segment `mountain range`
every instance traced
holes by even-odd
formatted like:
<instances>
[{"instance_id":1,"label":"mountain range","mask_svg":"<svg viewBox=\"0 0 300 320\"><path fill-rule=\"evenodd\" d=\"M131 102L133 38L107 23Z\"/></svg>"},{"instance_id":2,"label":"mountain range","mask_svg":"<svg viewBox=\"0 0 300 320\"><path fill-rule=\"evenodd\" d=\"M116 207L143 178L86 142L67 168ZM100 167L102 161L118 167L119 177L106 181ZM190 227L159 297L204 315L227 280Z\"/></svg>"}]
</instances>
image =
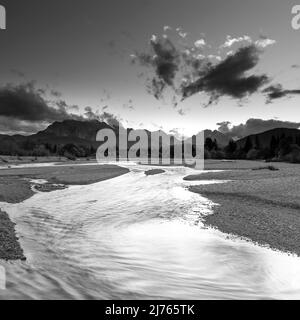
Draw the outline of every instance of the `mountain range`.
<instances>
[{"instance_id":1,"label":"mountain range","mask_svg":"<svg viewBox=\"0 0 300 320\"><path fill-rule=\"evenodd\" d=\"M29 136L16 135L12 136L6 135L0 135L0 154L7 155L42 155L55 154L74 153L78 156L86 156L94 153L99 145L96 139L97 132L102 129L111 129L115 131L117 136L119 135L119 128L110 126L106 123L95 120L90 121L66 120L61 122L55 122L44 130ZM275 129L249 136L236 141L237 149L244 149L247 143L251 143L252 148L267 148L271 145L272 138L279 139L283 137L290 137L292 143L299 143L300 135L300 130L296 129L280 128ZM222 149L229 144L230 138L226 135L218 131L204 130L204 136L206 140L208 138L217 143L217 148ZM133 131L137 134L142 130L126 129L121 130L125 135ZM169 137L164 131L158 131L155 133ZM174 138L173 144L181 143L178 139ZM192 137L187 139L187 143L192 143ZM146 131L149 137L151 131ZM151 141L157 144L158 141ZM74 145L76 149L74 152Z\"/></svg>"}]
</instances>

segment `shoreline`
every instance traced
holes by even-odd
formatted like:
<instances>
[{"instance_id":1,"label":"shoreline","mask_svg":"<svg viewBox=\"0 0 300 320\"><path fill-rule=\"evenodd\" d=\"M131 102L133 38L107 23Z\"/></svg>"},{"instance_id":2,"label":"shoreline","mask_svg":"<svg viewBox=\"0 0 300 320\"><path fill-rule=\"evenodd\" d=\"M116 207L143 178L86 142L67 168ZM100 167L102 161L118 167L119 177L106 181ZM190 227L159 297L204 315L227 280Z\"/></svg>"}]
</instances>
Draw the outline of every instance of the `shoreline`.
<instances>
[{"instance_id":1,"label":"shoreline","mask_svg":"<svg viewBox=\"0 0 300 320\"><path fill-rule=\"evenodd\" d=\"M25 168L4 169L0 170L0 202L4 202L12 204L22 202L30 198L36 194L35 189L41 192L50 192L67 188L70 185L86 185L108 180L120 176L129 172L131 170L115 165L101 165L97 164L89 166L79 165L73 166L71 164L66 166L37 167ZM10 261L11 260L26 260L26 258L17 237L15 229L15 224L10 219L7 213L0 209L0 260ZM47 180L46 184L39 184L30 180Z\"/></svg>"},{"instance_id":2,"label":"shoreline","mask_svg":"<svg viewBox=\"0 0 300 320\"><path fill-rule=\"evenodd\" d=\"M206 216L203 219L205 225L215 228L225 233L244 238L249 239L255 243L288 253L300 255L300 166L274 163L273 165L279 169L278 171L271 171L266 168L257 170L257 163L253 163L252 167L239 169L236 164L230 168L226 167L225 171L219 172L206 172L199 175L187 176L185 180L190 181L213 180L221 180L226 181L222 184L202 185L194 185L187 188L192 192L197 193L209 199L215 204L213 208L213 214Z\"/></svg>"}]
</instances>

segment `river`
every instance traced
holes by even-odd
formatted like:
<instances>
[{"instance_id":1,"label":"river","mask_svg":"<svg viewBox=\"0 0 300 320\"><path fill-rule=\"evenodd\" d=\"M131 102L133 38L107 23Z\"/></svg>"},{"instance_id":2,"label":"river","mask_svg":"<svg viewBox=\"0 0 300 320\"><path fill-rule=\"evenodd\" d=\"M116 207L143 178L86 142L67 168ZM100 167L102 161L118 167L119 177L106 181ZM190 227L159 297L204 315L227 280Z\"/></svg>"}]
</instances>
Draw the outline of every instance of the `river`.
<instances>
[{"instance_id":1,"label":"river","mask_svg":"<svg viewBox=\"0 0 300 320\"><path fill-rule=\"evenodd\" d=\"M46 193L38 193L31 198L19 204L0 204L17 225L17 232L28 261L23 262L0 262L6 271L6 290L0 290L0 299L261 299L265 298L284 299L300 298L300 259L289 255L256 245L251 242L228 236L218 231L206 227L201 223L203 215L212 213L211 201L191 192L186 189L192 182L183 181L183 177L192 173L192 169L176 167L165 168L166 173L154 176L145 176L146 166L130 165L130 173L113 179L86 186L72 186L67 189ZM195 183L214 183L213 181Z\"/></svg>"}]
</instances>

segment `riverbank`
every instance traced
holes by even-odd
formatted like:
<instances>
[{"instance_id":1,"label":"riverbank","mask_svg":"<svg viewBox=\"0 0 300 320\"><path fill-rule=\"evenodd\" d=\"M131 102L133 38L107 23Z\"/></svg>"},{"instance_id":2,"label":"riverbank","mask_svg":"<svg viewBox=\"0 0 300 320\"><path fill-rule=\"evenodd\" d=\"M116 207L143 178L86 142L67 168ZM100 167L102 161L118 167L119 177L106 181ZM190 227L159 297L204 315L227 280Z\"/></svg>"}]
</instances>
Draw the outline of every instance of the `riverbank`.
<instances>
[{"instance_id":1,"label":"riverbank","mask_svg":"<svg viewBox=\"0 0 300 320\"><path fill-rule=\"evenodd\" d=\"M221 172L208 172L198 175L189 176L184 179L190 181L213 180L228 180L223 184L216 184L190 187L189 190L202 195L217 204L214 208L214 214L205 217L204 221L206 225L216 228L225 233L247 238L259 244L268 246L272 248L300 255L300 166L296 164L280 163L270 163L243 161L226 162L214 161L210 161L210 163L206 163L206 168L210 168L216 170L226 170ZM269 166L272 166L279 171L270 170Z\"/></svg>"},{"instance_id":2,"label":"riverbank","mask_svg":"<svg viewBox=\"0 0 300 320\"><path fill-rule=\"evenodd\" d=\"M70 185L84 185L91 184L117 177L124 174L129 173L128 169L113 165L73 165L69 164L65 166L55 166L30 168L4 169L0 170L0 202L17 203L24 201L35 194L34 189L44 192L48 192L64 188ZM7 260L24 260L25 258L23 251L19 244L18 239L15 233L15 225L10 220L6 212L0 211L0 259ZM47 180L48 184L41 185L31 180Z\"/></svg>"},{"instance_id":3,"label":"riverbank","mask_svg":"<svg viewBox=\"0 0 300 320\"><path fill-rule=\"evenodd\" d=\"M32 164L51 163L77 163L92 162L92 161L96 162L96 158L80 158L73 161L70 160L65 157L61 156L46 156L42 157L26 156L19 157L21 156L12 156L0 155L0 166L9 167L7 166L14 165Z\"/></svg>"}]
</instances>

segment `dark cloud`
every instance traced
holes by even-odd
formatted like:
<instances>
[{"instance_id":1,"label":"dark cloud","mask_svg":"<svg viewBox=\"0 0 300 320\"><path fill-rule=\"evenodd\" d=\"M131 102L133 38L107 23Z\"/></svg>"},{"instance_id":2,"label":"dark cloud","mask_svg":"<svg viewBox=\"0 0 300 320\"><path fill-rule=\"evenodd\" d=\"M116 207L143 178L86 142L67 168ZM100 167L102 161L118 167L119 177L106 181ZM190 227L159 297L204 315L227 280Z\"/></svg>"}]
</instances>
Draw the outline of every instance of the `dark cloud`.
<instances>
[{"instance_id":1,"label":"dark cloud","mask_svg":"<svg viewBox=\"0 0 300 320\"><path fill-rule=\"evenodd\" d=\"M69 113L68 114L66 106L60 105L50 106L49 103L44 96L45 90L43 89L35 88L34 83L30 82L29 83L17 85L18 86L8 85L0 88L0 116L26 121L37 122L43 121L44 122L50 122L68 119L80 118L80 117Z\"/></svg>"},{"instance_id":2,"label":"dark cloud","mask_svg":"<svg viewBox=\"0 0 300 320\"><path fill-rule=\"evenodd\" d=\"M300 68L300 65L298 64L293 64L291 67L291 68L296 69Z\"/></svg>"},{"instance_id":3,"label":"dark cloud","mask_svg":"<svg viewBox=\"0 0 300 320\"><path fill-rule=\"evenodd\" d=\"M241 138L253 134L255 134L270 130L277 128L292 128L296 129L300 128L300 122L293 122L283 121L272 119L268 120L256 119L253 118L248 120L245 124L242 124L230 127L230 122L225 121L217 124L219 126L218 130L224 134L231 138Z\"/></svg>"},{"instance_id":4,"label":"dark cloud","mask_svg":"<svg viewBox=\"0 0 300 320\"><path fill-rule=\"evenodd\" d=\"M70 105L62 99L62 93L53 90L49 92L42 88L37 88L34 81L22 84L16 85L9 84L0 88L0 133L5 134L23 134L28 135L44 129L51 123L55 121L72 120L88 121L93 120L103 121L112 126L118 127L121 126L119 118L113 114L105 111L109 106L103 107L101 113L98 111L94 112L91 107L86 107L83 115L75 114L71 111L79 111L78 105ZM49 99L49 97L55 97L56 99ZM131 99L129 102L132 103Z\"/></svg>"},{"instance_id":5,"label":"dark cloud","mask_svg":"<svg viewBox=\"0 0 300 320\"><path fill-rule=\"evenodd\" d=\"M55 100L51 100L47 99L47 90L40 88L36 88L34 81L17 85L10 84L0 87L0 132L3 134L20 134L29 135L45 129L49 124L55 121L61 121L70 119L83 120L82 116L73 114L71 110L78 110L78 106L70 106L63 99ZM59 94L54 94L54 96L58 97L62 96ZM50 92L48 96L53 96L53 92Z\"/></svg>"},{"instance_id":6,"label":"dark cloud","mask_svg":"<svg viewBox=\"0 0 300 320\"><path fill-rule=\"evenodd\" d=\"M177 40L176 47L166 34L165 35L162 37L153 36L150 42L152 50L148 53L137 53L132 56L134 62L138 62L140 65L148 67L154 71L154 77L150 77L147 82L147 90L158 99L162 99L166 88L169 87L173 89L176 96L183 100L197 93L206 93L209 97L209 105L217 101L221 96L228 96L238 100L258 92L266 84L269 82L269 77L264 74L255 74L254 69L259 63L260 57L266 47L276 42L275 41L264 37L254 42L249 36L242 37L247 39L246 44L234 51L230 51L223 59L220 55L220 51L217 55L208 52L211 48L204 39L197 40L193 45L183 44ZM231 42L237 39L230 38Z\"/></svg>"},{"instance_id":7,"label":"dark cloud","mask_svg":"<svg viewBox=\"0 0 300 320\"><path fill-rule=\"evenodd\" d=\"M154 95L157 99L161 98L163 90L168 86L173 87L176 74L179 69L180 59L180 54L170 39L166 38L160 38L153 36L150 42L151 46L151 53L137 53L134 55L132 55L132 62L138 62L140 65L153 68L155 73L155 77L148 80L147 88L148 92Z\"/></svg>"},{"instance_id":8,"label":"dark cloud","mask_svg":"<svg viewBox=\"0 0 300 320\"><path fill-rule=\"evenodd\" d=\"M52 123L56 121L72 120L87 121L96 120L105 122L109 125L116 127L122 127L119 117L107 111L108 107L106 104L100 111L95 111L90 107L86 107L85 111L80 114L80 106L68 104L63 98L63 94L59 91L49 88L49 86L43 87L39 87L35 81L30 81L19 84L8 84L0 86L0 134L7 134L12 135L16 134L29 135L45 129ZM103 94L105 100L110 99L110 94L104 89ZM126 105L128 109L133 109L133 101L130 99Z\"/></svg>"},{"instance_id":9,"label":"dark cloud","mask_svg":"<svg viewBox=\"0 0 300 320\"><path fill-rule=\"evenodd\" d=\"M281 84L278 84L270 86L263 90L263 92L267 94L267 100L268 102L272 102L272 100L281 98L292 95L299 95L300 93L300 89L291 89L293 90L284 89Z\"/></svg>"},{"instance_id":10,"label":"dark cloud","mask_svg":"<svg viewBox=\"0 0 300 320\"><path fill-rule=\"evenodd\" d=\"M266 84L269 78L265 75L246 75L251 70L258 64L261 51L256 45L250 45L249 46L243 47L237 50L234 54L230 55L224 60L219 63L208 68L208 70L198 79L194 82L182 88L183 98L186 98L198 92L204 92L210 95L210 103L225 95L235 98L240 99L246 96L254 93L265 84Z\"/></svg>"},{"instance_id":11,"label":"dark cloud","mask_svg":"<svg viewBox=\"0 0 300 320\"><path fill-rule=\"evenodd\" d=\"M29 135L45 129L49 124L50 123L42 122L36 122L26 121L0 116L0 134L5 134L12 135L16 134Z\"/></svg>"},{"instance_id":12,"label":"dark cloud","mask_svg":"<svg viewBox=\"0 0 300 320\"><path fill-rule=\"evenodd\" d=\"M155 55L153 60L158 78L162 79L167 85L172 86L176 73L178 69L178 53L175 47L169 39L157 39L155 38L151 40L151 44L153 48Z\"/></svg>"}]
</instances>

